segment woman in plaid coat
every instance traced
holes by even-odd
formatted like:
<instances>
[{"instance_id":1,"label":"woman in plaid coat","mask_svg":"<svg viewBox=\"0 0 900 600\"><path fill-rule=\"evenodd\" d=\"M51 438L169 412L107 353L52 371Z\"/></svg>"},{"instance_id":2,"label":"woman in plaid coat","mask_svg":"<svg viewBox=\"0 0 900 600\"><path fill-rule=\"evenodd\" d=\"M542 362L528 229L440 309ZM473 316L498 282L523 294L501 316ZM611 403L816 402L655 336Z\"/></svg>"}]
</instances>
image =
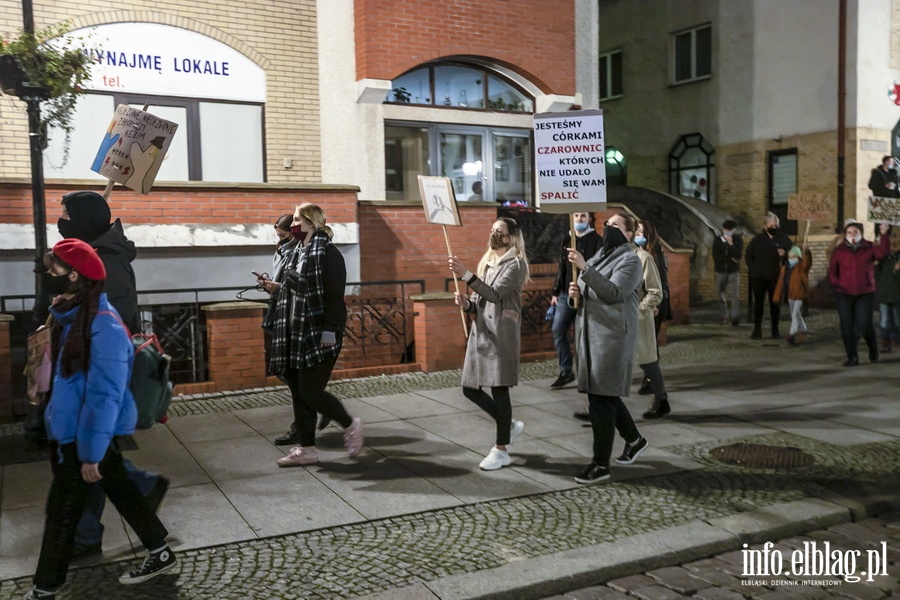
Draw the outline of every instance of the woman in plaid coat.
<instances>
[{"instance_id":1,"label":"woman in plaid coat","mask_svg":"<svg viewBox=\"0 0 900 600\"><path fill-rule=\"evenodd\" d=\"M362 421L357 417L352 418L339 400L325 389L340 352L347 314L344 296L346 269L342 255L332 242L333 233L321 208L315 204L303 203L296 208L291 228L292 235L302 241L286 262L281 282L262 281L267 290L277 294L274 323L270 369L286 381L291 391L294 414L294 420L288 433L274 441L278 445L294 445L286 456L278 460L279 467L289 467L316 464L319 460L315 443L316 412L344 427L345 445L351 457L357 456L363 445Z\"/></svg>"}]
</instances>

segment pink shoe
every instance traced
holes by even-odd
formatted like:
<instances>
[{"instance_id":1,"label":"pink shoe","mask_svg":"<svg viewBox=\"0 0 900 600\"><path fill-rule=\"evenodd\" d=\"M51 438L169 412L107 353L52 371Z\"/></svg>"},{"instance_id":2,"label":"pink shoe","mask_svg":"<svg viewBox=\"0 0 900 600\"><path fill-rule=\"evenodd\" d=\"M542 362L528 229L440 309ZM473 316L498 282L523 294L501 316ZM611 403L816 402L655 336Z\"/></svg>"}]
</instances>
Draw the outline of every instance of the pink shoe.
<instances>
[{"instance_id":1,"label":"pink shoe","mask_svg":"<svg viewBox=\"0 0 900 600\"><path fill-rule=\"evenodd\" d=\"M350 457L354 457L358 455L363 447L364 439L362 429L362 422L359 417L355 417L349 427L344 430L344 442Z\"/></svg>"},{"instance_id":2,"label":"pink shoe","mask_svg":"<svg viewBox=\"0 0 900 600\"><path fill-rule=\"evenodd\" d=\"M304 466L318 463L319 459L316 447L309 447L305 448L297 446L291 448L288 454L277 461L279 467L287 467Z\"/></svg>"}]
</instances>

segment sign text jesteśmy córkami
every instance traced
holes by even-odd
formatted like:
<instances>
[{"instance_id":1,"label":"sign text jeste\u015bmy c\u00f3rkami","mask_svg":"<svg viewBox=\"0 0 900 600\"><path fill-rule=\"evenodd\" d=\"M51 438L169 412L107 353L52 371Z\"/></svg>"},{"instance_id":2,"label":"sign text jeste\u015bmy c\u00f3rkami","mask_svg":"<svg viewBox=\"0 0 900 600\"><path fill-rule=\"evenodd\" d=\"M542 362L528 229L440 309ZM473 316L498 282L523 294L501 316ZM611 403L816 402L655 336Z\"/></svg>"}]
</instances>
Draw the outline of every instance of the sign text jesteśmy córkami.
<instances>
[{"instance_id":1,"label":"sign text jeste\u015bmy c\u00f3rkami","mask_svg":"<svg viewBox=\"0 0 900 600\"><path fill-rule=\"evenodd\" d=\"M109 50L86 51L92 60L102 65L124 68L148 70L155 70L162 73L164 62L161 56L145 54L120 52ZM172 57L172 70L177 73L199 74L223 76L229 76L229 62L194 58Z\"/></svg>"}]
</instances>

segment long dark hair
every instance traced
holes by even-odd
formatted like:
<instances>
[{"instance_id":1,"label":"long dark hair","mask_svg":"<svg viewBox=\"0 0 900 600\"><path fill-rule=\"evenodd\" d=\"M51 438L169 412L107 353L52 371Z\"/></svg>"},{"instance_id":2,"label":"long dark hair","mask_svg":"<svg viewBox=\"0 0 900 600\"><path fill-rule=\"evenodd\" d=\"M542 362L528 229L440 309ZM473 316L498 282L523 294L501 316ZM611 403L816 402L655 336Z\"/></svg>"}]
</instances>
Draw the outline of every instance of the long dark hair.
<instances>
[{"instance_id":1,"label":"long dark hair","mask_svg":"<svg viewBox=\"0 0 900 600\"><path fill-rule=\"evenodd\" d=\"M105 282L88 279L79 273L78 279L70 284L68 292L73 296L56 302L54 306L61 311L67 311L78 306L81 306L62 348L59 348L60 327L54 327L53 337L54 363L59 355L60 373L63 377L69 377L78 372L87 372L90 360L91 338L91 324L98 311L100 296L105 288ZM55 267L70 271L74 269L50 251L44 256L44 265L49 269Z\"/></svg>"},{"instance_id":2,"label":"long dark hair","mask_svg":"<svg viewBox=\"0 0 900 600\"><path fill-rule=\"evenodd\" d=\"M654 256L656 256L661 253L662 248L660 246L659 239L655 228L650 221L642 220L639 222L643 229L643 234L647 241L644 248L647 252Z\"/></svg>"}]
</instances>

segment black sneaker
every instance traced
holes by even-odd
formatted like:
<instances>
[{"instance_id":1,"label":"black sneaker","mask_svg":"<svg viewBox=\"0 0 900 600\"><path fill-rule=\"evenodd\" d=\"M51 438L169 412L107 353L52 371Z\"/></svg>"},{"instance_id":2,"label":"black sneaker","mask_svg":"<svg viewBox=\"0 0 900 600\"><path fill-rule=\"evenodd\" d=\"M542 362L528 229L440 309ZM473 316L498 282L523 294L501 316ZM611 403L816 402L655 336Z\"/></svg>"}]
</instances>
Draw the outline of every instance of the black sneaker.
<instances>
[{"instance_id":1,"label":"black sneaker","mask_svg":"<svg viewBox=\"0 0 900 600\"><path fill-rule=\"evenodd\" d=\"M50 591L42 590L38 588L33 588L24 596L24 600L55 600L56 596L56 591Z\"/></svg>"},{"instance_id":2,"label":"black sneaker","mask_svg":"<svg viewBox=\"0 0 900 600\"><path fill-rule=\"evenodd\" d=\"M129 572L119 577L119 583L126 585L131 585L141 583L159 575L171 569L178 563L175 555L167 545L162 550L148 554L145 558L139 570Z\"/></svg>"},{"instance_id":3,"label":"black sneaker","mask_svg":"<svg viewBox=\"0 0 900 600\"><path fill-rule=\"evenodd\" d=\"M147 496L147 503L150 509L155 513L157 512L166 493L170 484L169 479L163 476L158 476L157 481L153 489Z\"/></svg>"},{"instance_id":4,"label":"black sneaker","mask_svg":"<svg viewBox=\"0 0 900 600\"><path fill-rule=\"evenodd\" d=\"M558 377L550 386L551 389L559 389L570 383L574 381L575 377L571 371L567 373L561 373Z\"/></svg>"},{"instance_id":5,"label":"black sneaker","mask_svg":"<svg viewBox=\"0 0 900 600\"><path fill-rule=\"evenodd\" d=\"M859 365L859 362L857 357L851 357L846 360L843 364L843 366L848 367L854 367Z\"/></svg>"},{"instance_id":6,"label":"black sneaker","mask_svg":"<svg viewBox=\"0 0 900 600\"><path fill-rule=\"evenodd\" d=\"M879 359L879 351L877 346L874 346L869 349L869 356L870 362L877 362Z\"/></svg>"},{"instance_id":7,"label":"black sneaker","mask_svg":"<svg viewBox=\"0 0 900 600\"><path fill-rule=\"evenodd\" d=\"M620 464L629 465L633 463L637 458L648 446L648 442L644 437L640 437L635 443L626 443L622 455L616 459L616 462Z\"/></svg>"},{"instance_id":8,"label":"black sneaker","mask_svg":"<svg viewBox=\"0 0 900 600\"><path fill-rule=\"evenodd\" d=\"M588 412L574 412L573 417L579 420L590 423L590 416Z\"/></svg>"},{"instance_id":9,"label":"black sneaker","mask_svg":"<svg viewBox=\"0 0 900 600\"><path fill-rule=\"evenodd\" d=\"M596 465L593 461L582 473L574 478L577 483L582 484L593 484L608 480L611 476L609 468L605 466Z\"/></svg>"},{"instance_id":10,"label":"black sneaker","mask_svg":"<svg viewBox=\"0 0 900 600\"><path fill-rule=\"evenodd\" d=\"M644 378L638 391L638 395L648 395L653 393L651 385L649 378Z\"/></svg>"}]
</instances>

